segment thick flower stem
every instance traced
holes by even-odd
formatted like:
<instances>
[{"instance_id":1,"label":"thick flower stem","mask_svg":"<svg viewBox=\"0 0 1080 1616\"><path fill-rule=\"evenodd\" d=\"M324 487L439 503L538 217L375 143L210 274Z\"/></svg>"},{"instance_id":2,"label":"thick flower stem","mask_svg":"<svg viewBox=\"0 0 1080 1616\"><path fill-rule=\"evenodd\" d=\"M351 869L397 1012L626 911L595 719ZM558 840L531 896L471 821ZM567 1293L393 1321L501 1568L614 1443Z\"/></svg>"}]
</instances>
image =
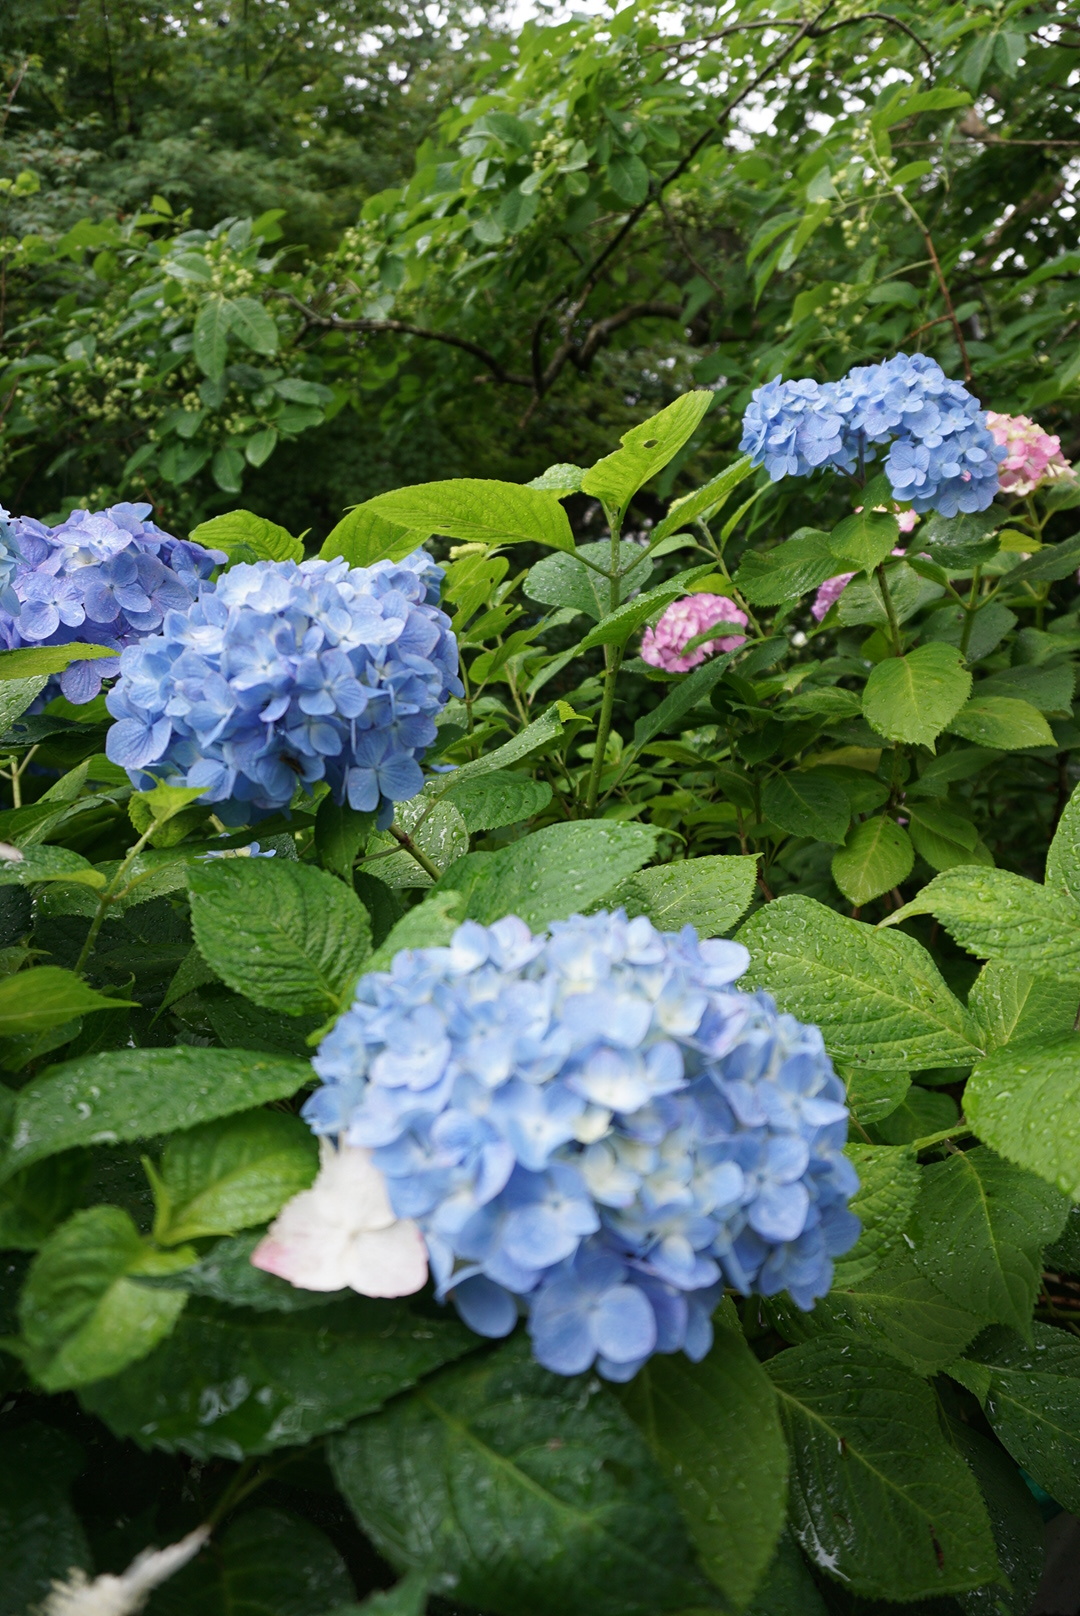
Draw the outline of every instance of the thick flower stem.
<instances>
[{"instance_id":1,"label":"thick flower stem","mask_svg":"<svg viewBox=\"0 0 1080 1616\"><path fill-rule=\"evenodd\" d=\"M595 749L587 787L586 810L591 814L596 810L608 739L612 726L617 680L623 656L622 648L611 647L605 677L601 709L597 728Z\"/></svg>"},{"instance_id":2,"label":"thick flower stem","mask_svg":"<svg viewBox=\"0 0 1080 1616\"><path fill-rule=\"evenodd\" d=\"M164 821L155 818L148 828L132 847L112 878L99 897L98 906L74 969L77 974L81 974L92 952L109 907L118 895L124 879L134 861Z\"/></svg>"},{"instance_id":3,"label":"thick flower stem","mask_svg":"<svg viewBox=\"0 0 1080 1616\"><path fill-rule=\"evenodd\" d=\"M900 627L891 593L885 576L884 561L877 565L876 572L888 619L895 654L898 658L903 656L903 645Z\"/></svg>"},{"instance_id":4,"label":"thick flower stem","mask_svg":"<svg viewBox=\"0 0 1080 1616\"><path fill-rule=\"evenodd\" d=\"M440 880L442 872L413 840L410 835L395 822L390 827L390 834L397 840L399 844L424 870L436 883Z\"/></svg>"}]
</instances>

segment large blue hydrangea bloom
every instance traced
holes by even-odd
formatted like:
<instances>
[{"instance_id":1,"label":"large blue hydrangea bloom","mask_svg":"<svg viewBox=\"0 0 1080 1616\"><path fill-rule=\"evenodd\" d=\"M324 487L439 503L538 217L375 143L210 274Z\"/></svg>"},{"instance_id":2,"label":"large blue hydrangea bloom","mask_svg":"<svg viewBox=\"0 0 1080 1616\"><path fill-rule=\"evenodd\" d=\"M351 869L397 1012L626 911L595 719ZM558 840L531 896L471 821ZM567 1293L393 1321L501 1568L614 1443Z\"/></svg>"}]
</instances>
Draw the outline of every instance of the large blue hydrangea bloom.
<instances>
[{"instance_id":1,"label":"large blue hydrangea bloom","mask_svg":"<svg viewBox=\"0 0 1080 1616\"><path fill-rule=\"evenodd\" d=\"M166 613L161 632L124 651L118 681L106 700L116 722L107 735L107 753L140 786L158 780L200 788L225 822L238 824L288 806L298 786L326 779L336 799L358 810L378 810L380 827L391 823L394 802L415 797L424 783L418 760L437 734L434 719L451 694L461 695L456 640L437 602L443 571L419 549L404 560L351 569L345 560L240 564L202 588L194 607Z\"/></svg>"},{"instance_id":2,"label":"large blue hydrangea bloom","mask_svg":"<svg viewBox=\"0 0 1080 1616\"><path fill-rule=\"evenodd\" d=\"M95 513L77 509L55 528L29 517L12 519L0 508L0 648L87 643L123 650L161 627L167 612L189 609L201 584L226 558L224 554L169 535L149 520L150 505L123 503ZM76 705L91 701L100 691L102 678L115 672L115 662L95 660L71 663L59 678L59 690Z\"/></svg>"},{"instance_id":3,"label":"large blue hydrangea bloom","mask_svg":"<svg viewBox=\"0 0 1080 1616\"><path fill-rule=\"evenodd\" d=\"M846 1204L859 1181L843 1153L848 1111L818 1030L779 1013L769 995L732 989L749 956L737 942L699 941L692 926L670 935L619 910L557 923L542 937L512 916L488 928L466 921L448 947L401 951L390 969L361 977L354 1003L323 1042L313 1063L323 1082L303 1111L315 1132L368 1148L386 1179L394 1213L420 1223L440 1298L450 1295L466 1322L483 1335L504 1336L525 1310L537 1360L557 1373L579 1373L594 1363L607 1378L627 1380L655 1350L702 1357L711 1343L710 1319L723 1281L744 1294L786 1291L805 1310L830 1288L833 1258L851 1248L860 1225Z\"/></svg>"},{"instance_id":4,"label":"large blue hydrangea bloom","mask_svg":"<svg viewBox=\"0 0 1080 1616\"><path fill-rule=\"evenodd\" d=\"M961 384L947 378L939 365L928 356L899 354L884 363L855 367L839 382L819 383L810 379L771 382L755 390L744 417L741 449L767 468L773 481L827 467L850 474L887 442L890 446L883 466L895 497L921 513L934 510L948 517L988 509L998 488L998 465L1006 452L993 438L978 400Z\"/></svg>"}]
</instances>

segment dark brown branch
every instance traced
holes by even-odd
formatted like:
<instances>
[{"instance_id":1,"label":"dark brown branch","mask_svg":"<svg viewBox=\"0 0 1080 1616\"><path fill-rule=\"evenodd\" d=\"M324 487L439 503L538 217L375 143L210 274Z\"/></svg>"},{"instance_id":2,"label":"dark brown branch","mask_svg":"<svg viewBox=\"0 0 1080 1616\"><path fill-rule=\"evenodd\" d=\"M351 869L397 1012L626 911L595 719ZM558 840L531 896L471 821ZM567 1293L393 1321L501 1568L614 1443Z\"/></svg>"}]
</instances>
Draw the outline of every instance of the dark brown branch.
<instances>
[{"instance_id":1,"label":"dark brown branch","mask_svg":"<svg viewBox=\"0 0 1080 1616\"><path fill-rule=\"evenodd\" d=\"M646 301L628 305L609 316L591 323L583 341L572 352L570 356L577 369L584 370L592 360L598 348L617 330L639 318L656 317L676 320L681 318L682 305L656 301ZM546 385L550 385L545 372Z\"/></svg>"},{"instance_id":2,"label":"dark brown branch","mask_svg":"<svg viewBox=\"0 0 1080 1616\"><path fill-rule=\"evenodd\" d=\"M510 385L532 388L534 383L530 377L509 370L489 351L468 339L446 332L437 331L400 320L363 318L347 319L332 315L318 315L295 299L290 299L303 310L305 326L328 330L366 334L395 333L406 334L454 347L475 357L489 369L497 381Z\"/></svg>"},{"instance_id":3,"label":"dark brown branch","mask_svg":"<svg viewBox=\"0 0 1080 1616\"><path fill-rule=\"evenodd\" d=\"M819 30L816 26L811 30L811 38L821 38L840 29L856 23L872 20L877 20L896 26L913 41L923 54L931 68L936 64L932 51L910 26L897 17L886 13L872 11L839 21Z\"/></svg>"}]
</instances>

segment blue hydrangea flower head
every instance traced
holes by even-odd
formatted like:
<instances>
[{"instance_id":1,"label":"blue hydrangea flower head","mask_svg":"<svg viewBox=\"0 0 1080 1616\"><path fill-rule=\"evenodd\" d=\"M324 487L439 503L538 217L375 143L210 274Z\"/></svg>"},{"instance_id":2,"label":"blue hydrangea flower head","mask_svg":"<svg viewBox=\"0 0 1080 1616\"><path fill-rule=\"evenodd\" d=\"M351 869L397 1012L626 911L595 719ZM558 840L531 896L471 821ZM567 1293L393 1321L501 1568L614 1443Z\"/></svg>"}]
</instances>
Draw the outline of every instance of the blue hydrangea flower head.
<instances>
[{"instance_id":1,"label":"blue hydrangea flower head","mask_svg":"<svg viewBox=\"0 0 1080 1616\"><path fill-rule=\"evenodd\" d=\"M998 464L1005 456L987 426L986 413L965 386L946 377L938 363L924 354L898 355L880 364L855 367L840 382L773 381L755 390L744 417L741 449L767 468L773 481L829 467L849 473L876 455L880 446L889 444L884 466L894 497L922 513L933 510L949 517L988 509L998 488Z\"/></svg>"},{"instance_id":2,"label":"blue hydrangea flower head","mask_svg":"<svg viewBox=\"0 0 1080 1616\"><path fill-rule=\"evenodd\" d=\"M106 700L116 720L106 740L108 754L139 785L159 780L201 789L225 823L240 824L288 807L298 786L327 780L336 800L363 811L378 810L380 826L390 824L394 803L414 797L424 785L419 760L436 735L435 717L451 694L461 695L456 641L437 602L443 571L419 549L403 560L350 569L345 560L239 564L200 589L196 604L166 613L160 631L123 651L118 681Z\"/></svg>"},{"instance_id":3,"label":"blue hydrangea flower head","mask_svg":"<svg viewBox=\"0 0 1080 1616\"><path fill-rule=\"evenodd\" d=\"M371 1151L397 1218L416 1220L425 1240L437 1291L481 1335L505 1336L524 1312L538 1361L556 1372L574 1375L594 1365L609 1379L627 1380L653 1352L682 1350L699 1360L712 1344L710 1317L724 1282L745 1294L787 1292L805 1310L830 1288L834 1258L851 1248L860 1227L847 1204L859 1181L843 1152L848 1109L817 1029L780 1014L769 995L735 990L749 956L737 942L699 940L692 927L667 935L619 910L555 923L540 937L514 916L487 927L466 921L447 947L401 951L388 971L362 976L352 1005L321 1044L313 1063L323 1083L303 1108L314 1132Z\"/></svg>"},{"instance_id":4,"label":"blue hydrangea flower head","mask_svg":"<svg viewBox=\"0 0 1080 1616\"><path fill-rule=\"evenodd\" d=\"M227 557L166 533L149 520L150 505L123 503L95 513L77 509L60 525L51 527L30 517L10 519L0 511L0 645L9 649L29 645L60 645L75 642L107 646L119 651L160 628L168 610L188 610L201 584ZM80 704L92 700L100 691L103 674L111 673L116 664L96 660L71 663L59 679L59 689L68 700Z\"/></svg>"}]
</instances>

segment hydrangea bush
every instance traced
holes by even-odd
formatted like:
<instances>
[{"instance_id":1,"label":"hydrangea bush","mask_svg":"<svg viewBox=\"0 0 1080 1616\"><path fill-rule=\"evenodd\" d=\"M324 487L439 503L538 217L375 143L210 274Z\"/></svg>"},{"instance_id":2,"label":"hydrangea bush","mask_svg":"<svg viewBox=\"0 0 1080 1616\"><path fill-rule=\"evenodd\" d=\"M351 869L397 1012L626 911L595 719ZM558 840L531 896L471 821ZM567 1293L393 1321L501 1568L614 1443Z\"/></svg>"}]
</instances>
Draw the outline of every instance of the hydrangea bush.
<instances>
[{"instance_id":1,"label":"hydrangea bush","mask_svg":"<svg viewBox=\"0 0 1080 1616\"><path fill-rule=\"evenodd\" d=\"M740 453L709 388L682 393L590 469L562 463L527 485L463 479L392 491L352 510L312 557L277 524L238 510L182 541L160 533L142 506L74 514L58 526L4 518L3 763L12 803L0 810L0 1391L0 1554L15 1560L19 1610L131 1612L152 1591L151 1616L225 1608L238 1588L269 1616L341 1616L357 1595L375 1612L472 1609L490 1616L640 1616L706 1610L797 1616L1030 1610L1045 1556L1044 1519L1080 1508L1080 1184L1076 940L1080 924L1080 735L1074 712L1080 490L1055 433L983 405L925 356L901 354L834 380L775 380L745 392ZM677 464L682 482L664 510L656 478Z\"/></svg>"}]
</instances>

